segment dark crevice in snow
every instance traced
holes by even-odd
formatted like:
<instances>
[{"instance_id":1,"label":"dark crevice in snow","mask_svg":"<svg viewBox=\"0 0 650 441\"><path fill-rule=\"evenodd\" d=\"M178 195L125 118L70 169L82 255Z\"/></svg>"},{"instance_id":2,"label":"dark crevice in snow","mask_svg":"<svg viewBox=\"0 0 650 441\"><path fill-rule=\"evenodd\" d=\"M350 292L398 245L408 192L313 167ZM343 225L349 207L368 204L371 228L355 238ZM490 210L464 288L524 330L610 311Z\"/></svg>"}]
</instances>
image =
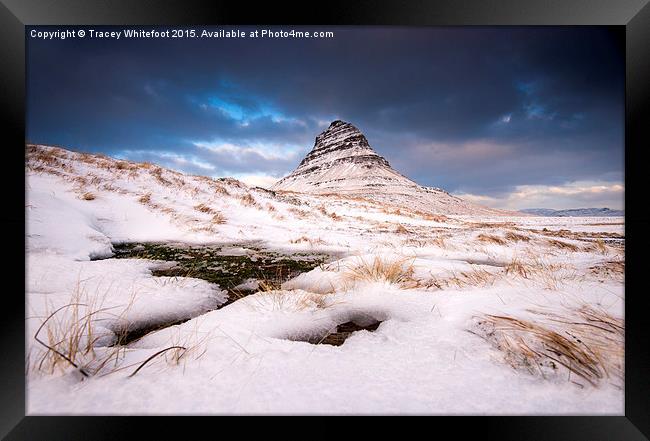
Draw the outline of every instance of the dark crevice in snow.
<instances>
[{"instance_id":1,"label":"dark crevice in snow","mask_svg":"<svg viewBox=\"0 0 650 441\"><path fill-rule=\"evenodd\" d=\"M290 340L307 342L313 344L323 344L335 346L341 346L354 332L363 331L373 332L377 330L382 321L374 320L367 324L361 325L351 320L347 322L337 325L334 331L330 332L325 335L308 335L289 338Z\"/></svg>"}]
</instances>

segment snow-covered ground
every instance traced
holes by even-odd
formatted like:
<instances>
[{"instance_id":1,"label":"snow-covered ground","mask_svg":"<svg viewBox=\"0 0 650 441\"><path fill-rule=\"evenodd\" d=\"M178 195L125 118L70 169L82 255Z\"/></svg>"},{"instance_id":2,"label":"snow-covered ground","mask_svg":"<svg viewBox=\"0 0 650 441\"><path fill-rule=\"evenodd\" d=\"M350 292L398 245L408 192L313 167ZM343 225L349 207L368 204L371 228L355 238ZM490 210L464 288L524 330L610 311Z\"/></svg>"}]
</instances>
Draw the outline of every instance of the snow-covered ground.
<instances>
[{"instance_id":1,"label":"snow-covered ground","mask_svg":"<svg viewBox=\"0 0 650 441\"><path fill-rule=\"evenodd\" d=\"M41 146L28 146L27 183L27 410L28 414L397 413L458 414L623 414L622 343L610 322L584 321L585 317L622 319L624 308L624 218L585 218L436 216L354 197L270 192L234 181L184 175L149 164L139 164ZM228 289L193 277L154 277L151 270L171 263L139 259L113 259L113 244L122 242L157 242L223 246L231 254L247 254L250 245L280 253L322 253L332 256L327 263L285 282L280 289L257 292L224 306ZM592 375L580 376L561 356L532 365L518 355L544 352L553 343L540 337L566 338L593 360ZM376 331L354 332L341 346L309 343L349 321L362 325L381 321ZM126 345L114 345L123 331L187 319L184 323L162 328ZM70 356L79 370L38 342L33 336L45 320L40 339ZM534 324L525 333L508 333L503 324L512 319ZM581 321L594 332L584 335L568 324ZM490 317L508 317L490 328ZM604 339L593 340L605 328Z\"/></svg>"}]
</instances>

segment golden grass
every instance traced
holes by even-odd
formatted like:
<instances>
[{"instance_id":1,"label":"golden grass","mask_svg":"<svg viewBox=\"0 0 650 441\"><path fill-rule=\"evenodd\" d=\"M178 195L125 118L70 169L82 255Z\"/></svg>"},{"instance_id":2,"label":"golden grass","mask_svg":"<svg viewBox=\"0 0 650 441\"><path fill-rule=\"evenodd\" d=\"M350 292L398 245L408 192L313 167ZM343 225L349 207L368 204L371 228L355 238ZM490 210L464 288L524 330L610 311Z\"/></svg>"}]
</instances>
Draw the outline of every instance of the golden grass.
<instances>
[{"instance_id":1,"label":"golden grass","mask_svg":"<svg viewBox=\"0 0 650 441\"><path fill-rule=\"evenodd\" d=\"M623 281L625 272L625 261L608 261L606 262L600 263L589 268L589 271L596 276L604 278L609 279L613 278L614 280Z\"/></svg>"},{"instance_id":2,"label":"golden grass","mask_svg":"<svg viewBox=\"0 0 650 441\"><path fill-rule=\"evenodd\" d=\"M225 224L227 220L223 214L219 212L215 212L215 213L212 218L211 221L212 224Z\"/></svg>"},{"instance_id":3,"label":"golden grass","mask_svg":"<svg viewBox=\"0 0 650 441\"><path fill-rule=\"evenodd\" d=\"M258 292L262 297L270 301L273 310L289 310L300 311L310 309L324 309L332 305L328 298L327 294L321 294L302 290L292 291L283 290L270 288L271 289L263 289Z\"/></svg>"},{"instance_id":4,"label":"golden grass","mask_svg":"<svg viewBox=\"0 0 650 441\"><path fill-rule=\"evenodd\" d=\"M515 256L512 261L505 265L505 275L511 275L518 276L531 281L545 289L552 290L557 290L565 281L576 279L578 276L576 272L571 270L571 266L567 264L551 263L539 257L534 257L527 260L523 260Z\"/></svg>"},{"instance_id":5,"label":"golden grass","mask_svg":"<svg viewBox=\"0 0 650 441\"><path fill-rule=\"evenodd\" d=\"M203 203L202 203L195 206L194 205L194 209L200 212L208 214L212 214L216 211L209 206Z\"/></svg>"},{"instance_id":6,"label":"golden grass","mask_svg":"<svg viewBox=\"0 0 650 441\"><path fill-rule=\"evenodd\" d=\"M298 310L302 310L314 307L318 309L324 309L331 305L330 304L326 295L315 293L310 292L306 292L299 297L297 303Z\"/></svg>"},{"instance_id":7,"label":"golden grass","mask_svg":"<svg viewBox=\"0 0 650 441\"><path fill-rule=\"evenodd\" d=\"M327 215L332 219L336 221L338 221L342 220L342 217L338 215L334 212L332 212Z\"/></svg>"},{"instance_id":8,"label":"golden grass","mask_svg":"<svg viewBox=\"0 0 650 441\"><path fill-rule=\"evenodd\" d=\"M482 233L478 235L477 239L482 242L491 243L501 245L505 245L506 241L503 239L497 236Z\"/></svg>"},{"instance_id":9,"label":"golden grass","mask_svg":"<svg viewBox=\"0 0 650 441\"><path fill-rule=\"evenodd\" d=\"M597 238L595 242L595 244L600 253L605 254L606 254L607 250L607 248L602 238Z\"/></svg>"},{"instance_id":10,"label":"golden grass","mask_svg":"<svg viewBox=\"0 0 650 441\"><path fill-rule=\"evenodd\" d=\"M395 229L395 233L400 234L408 234L411 232L401 224L398 224L396 228Z\"/></svg>"},{"instance_id":11,"label":"golden grass","mask_svg":"<svg viewBox=\"0 0 650 441\"><path fill-rule=\"evenodd\" d=\"M478 318L478 332L470 331L484 338L505 355L503 360L516 369L524 369L533 374L539 374L546 379L546 373L564 370L567 374L567 379L581 385L580 380L596 387L602 380L608 380L620 387L623 381L624 329L623 319L614 317L604 311L588 305L582 306L561 312L539 311L528 311L535 315L534 319L526 320L504 315L483 315Z\"/></svg>"},{"instance_id":12,"label":"golden grass","mask_svg":"<svg viewBox=\"0 0 650 441\"><path fill-rule=\"evenodd\" d=\"M516 257L505 266L505 271L506 275L515 274L527 279L531 274L531 269L523 261Z\"/></svg>"},{"instance_id":13,"label":"golden grass","mask_svg":"<svg viewBox=\"0 0 650 441\"><path fill-rule=\"evenodd\" d=\"M428 289L435 288L441 290L447 288L457 288L461 289L467 287L485 287L493 285L498 276L482 268L477 268L467 271L461 271L459 272L451 271L450 274L443 277L432 277L428 279L419 280L404 286L410 288L421 288Z\"/></svg>"},{"instance_id":14,"label":"golden grass","mask_svg":"<svg viewBox=\"0 0 650 441\"><path fill-rule=\"evenodd\" d=\"M259 205L255 198L249 193L247 193L241 197L240 196L240 200L244 206L257 206Z\"/></svg>"},{"instance_id":15,"label":"golden grass","mask_svg":"<svg viewBox=\"0 0 650 441\"><path fill-rule=\"evenodd\" d=\"M221 185L214 183L213 184L211 188L216 194L220 194L226 196L230 195L230 194L226 188Z\"/></svg>"},{"instance_id":16,"label":"golden grass","mask_svg":"<svg viewBox=\"0 0 650 441\"><path fill-rule=\"evenodd\" d=\"M531 229L526 231L528 231L546 236L562 238L566 239L579 240L599 238L610 238L621 239L625 236L618 233L610 232L586 232L572 231L565 229L555 230L551 230L544 228L541 230Z\"/></svg>"},{"instance_id":17,"label":"golden grass","mask_svg":"<svg viewBox=\"0 0 650 441\"><path fill-rule=\"evenodd\" d=\"M431 214L423 212L414 209L414 213L418 216L426 220L428 220L442 223L449 222L450 218L446 217L448 216Z\"/></svg>"},{"instance_id":18,"label":"golden grass","mask_svg":"<svg viewBox=\"0 0 650 441\"><path fill-rule=\"evenodd\" d=\"M552 239L547 239L547 243L552 246L558 248L574 252L579 250L579 247L573 244L566 242L558 240Z\"/></svg>"},{"instance_id":19,"label":"golden grass","mask_svg":"<svg viewBox=\"0 0 650 441\"><path fill-rule=\"evenodd\" d=\"M97 186L104 182L104 179L94 174L90 173L87 174L88 183L91 185Z\"/></svg>"},{"instance_id":20,"label":"golden grass","mask_svg":"<svg viewBox=\"0 0 650 441\"><path fill-rule=\"evenodd\" d=\"M360 281L375 282L387 282L395 284L403 284L409 282L413 282L413 275L414 271L413 262L413 258L385 259L380 256L375 256L369 261L361 257L357 258L354 262L346 266L343 276L344 281L349 284Z\"/></svg>"},{"instance_id":21,"label":"golden grass","mask_svg":"<svg viewBox=\"0 0 650 441\"><path fill-rule=\"evenodd\" d=\"M436 237L429 240L431 244L440 248L447 249L448 245L446 241L447 237L440 235Z\"/></svg>"},{"instance_id":22,"label":"golden grass","mask_svg":"<svg viewBox=\"0 0 650 441\"><path fill-rule=\"evenodd\" d=\"M397 208L398 209L382 208L381 211L386 214L401 216L402 214L401 209Z\"/></svg>"},{"instance_id":23,"label":"golden grass","mask_svg":"<svg viewBox=\"0 0 650 441\"><path fill-rule=\"evenodd\" d=\"M483 287L492 285L498 276L482 268L477 268L469 271L462 271L458 273L453 273L452 277L448 278L445 282L451 285L454 285L460 288L468 286L477 287Z\"/></svg>"},{"instance_id":24,"label":"golden grass","mask_svg":"<svg viewBox=\"0 0 650 441\"><path fill-rule=\"evenodd\" d=\"M162 175L164 171L161 167L155 166L156 167L150 170L150 174L162 185L167 186L171 186L173 182L167 179Z\"/></svg>"},{"instance_id":25,"label":"golden grass","mask_svg":"<svg viewBox=\"0 0 650 441\"><path fill-rule=\"evenodd\" d=\"M86 192L81 195L81 199L88 201L91 201L96 199L96 197L93 193L89 192Z\"/></svg>"},{"instance_id":26,"label":"golden grass","mask_svg":"<svg viewBox=\"0 0 650 441\"><path fill-rule=\"evenodd\" d=\"M63 165L62 158L67 158L63 150L53 148L49 148L33 145L27 145L27 158L29 162L37 162L43 165L47 165L51 167L55 167Z\"/></svg>"},{"instance_id":27,"label":"golden grass","mask_svg":"<svg viewBox=\"0 0 650 441\"><path fill-rule=\"evenodd\" d=\"M421 218L421 219L439 222L448 222L450 219L446 216L437 214L433 214L414 209L395 208L384 206L380 210L380 211L387 214L400 216L404 216L412 218ZM384 205L377 202L360 199L361 201L370 203L373 205Z\"/></svg>"},{"instance_id":28,"label":"golden grass","mask_svg":"<svg viewBox=\"0 0 650 441\"><path fill-rule=\"evenodd\" d=\"M334 212L328 212L325 207L321 205L318 209L322 214L336 221L340 221L342 218Z\"/></svg>"},{"instance_id":29,"label":"golden grass","mask_svg":"<svg viewBox=\"0 0 650 441\"><path fill-rule=\"evenodd\" d=\"M105 296L88 296L77 282L69 303L55 309L50 305L46 308L45 317L33 337L44 349L37 354L37 359L31 363L31 369L37 371L51 374L73 367L85 378L97 374L112 363L116 366L120 358L121 348L95 348L97 341L107 335L96 334L95 325L98 321L105 320L107 315L111 316L117 320L121 319L131 307L133 300L128 304L120 316L116 316L108 312L114 308L102 308ZM119 332L117 336L118 343L121 339Z\"/></svg>"},{"instance_id":30,"label":"golden grass","mask_svg":"<svg viewBox=\"0 0 650 441\"><path fill-rule=\"evenodd\" d=\"M138 198L138 201L143 204L149 204L151 201L151 193L146 193Z\"/></svg>"},{"instance_id":31,"label":"golden grass","mask_svg":"<svg viewBox=\"0 0 650 441\"><path fill-rule=\"evenodd\" d=\"M530 237L510 231L508 231L505 235L505 239L509 241L516 242L521 242L519 241L528 242L530 241Z\"/></svg>"}]
</instances>

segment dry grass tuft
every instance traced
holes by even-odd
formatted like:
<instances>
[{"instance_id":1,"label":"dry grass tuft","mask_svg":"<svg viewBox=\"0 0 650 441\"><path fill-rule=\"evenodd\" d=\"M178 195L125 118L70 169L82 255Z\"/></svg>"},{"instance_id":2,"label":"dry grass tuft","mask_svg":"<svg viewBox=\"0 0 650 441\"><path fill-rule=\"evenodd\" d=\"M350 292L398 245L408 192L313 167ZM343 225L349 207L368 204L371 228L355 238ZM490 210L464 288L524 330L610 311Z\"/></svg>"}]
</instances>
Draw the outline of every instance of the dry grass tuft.
<instances>
[{"instance_id":1,"label":"dry grass tuft","mask_svg":"<svg viewBox=\"0 0 650 441\"><path fill-rule=\"evenodd\" d=\"M479 241L488 243L492 243L500 245L505 245L506 241L503 239L499 237L493 235L485 234L481 233L483 234L479 234L478 239Z\"/></svg>"},{"instance_id":2,"label":"dry grass tuft","mask_svg":"<svg viewBox=\"0 0 650 441\"><path fill-rule=\"evenodd\" d=\"M612 279L617 280L622 282L624 280L625 268L625 261L607 261L596 265L589 268L591 273L604 279Z\"/></svg>"},{"instance_id":3,"label":"dry grass tuft","mask_svg":"<svg viewBox=\"0 0 650 441\"><path fill-rule=\"evenodd\" d=\"M414 282L413 278L414 270L412 258L403 258L392 260L385 259L379 256L375 256L372 260L368 261L361 257L357 259L355 263L348 265L343 275L345 282L352 283L359 281L378 282L387 282L395 284L402 284Z\"/></svg>"},{"instance_id":4,"label":"dry grass tuft","mask_svg":"<svg viewBox=\"0 0 650 441\"><path fill-rule=\"evenodd\" d=\"M623 387L624 320L612 316L604 311L585 305L559 313L546 311L528 311L537 315L533 320L527 320L499 315L482 315L477 322L478 332L470 331L484 338L504 354L504 360L515 369L524 369L533 374L539 374L545 379L549 373L567 372L567 379L581 386L586 382L594 386L604 380L610 380L615 386Z\"/></svg>"},{"instance_id":5,"label":"dry grass tuft","mask_svg":"<svg viewBox=\"0 0 650 441\"><path fill-rule=\"evenodd\" d=\"M320 206L318 209L322 214L336 221L340 221L342 218L334 212L328 212L324 206Z\"/></svg>"},{"instance_id":6,"label":"dry grass tuft","mask_svg":"<svg viewBox=\"0 0 650 441\"><path fill-rule=\"evenodd\" d=\"M450 220L451 219L446 216L442 215L437 215L421 212L417 210L415 210L416 215L426 220L428 220L443 223L449 222Z\"/></svg>"},{"instance_id":7,"label":"dry grass tuft","mask_svg":"<svg viewBox=\"0 0 650 441\"><path fill-rule=\"evenodd\" d=\"M199 337L198 324L196 320L194 329L191 333L183 334L180 328L175 327L176 332L171 335L169 350L164 351L164 359L167 364L173 366L179 366L182 362L185 369L186 363L189 359L198 360L208 351L208 344L211 334L205 333Z\"/></svg>"},{"instance_id":8,"label":"dry grass tuft","mask_svg":"<svg viewBox=\"0 0 650 441\"><path fill-rule=\"evenodd\" d=\"M396 228L395 229L395 233L400 234L408 234L411 232L401 224L398 224Z\"/></svg>"},{"instance_id":9,"label":"dry grass tuft","mask_svg":"<svg viewBox=\"0 0 650 441\"><path fill-rule=\"evenodd\" d=\"M150 170L150 174L162 185L167 186L171 186L173 182L167 179L163 176L163 170L161 167L155 166L156 167Z\"/></svg>"},{"instance_id":10,"label":"dry grass tuft","mask_svg":"<svg viewBox=\"0 0 650 441\"><path fill-rule=\"evenodd\" d=\"M290 243L295 244L308 242L311 246L325 244L326 242L319 237L320 238L313 239L309 238L306 236L302 236L296 239L290 240Z\"/></svg>"},{"instance_id":11,"label":"dry grass tuft","mask_svg":"<svg viewBox=\"0 0 650 441\"><path fill-rule=\"evenodd\" d=\"M489 286L493 284L497 277L496 275L482 268L478 268L471 271L460 272L460 277L456 276L454 279L450 279L459 287L465 286L469 286L480 287Z\"/></svg>"},{"instance_id":12,"label":"dry grass tuft","mask_svg":"<svg viewBox=\"0 0 650 441\"><path fill-rule=\"evenodd\" d=\"M273 310L285 310L300 311L310 309L324 309L332 305L326 293L322 294L300 290L290 291L268 288L270 289L263 289L258 292L265 299L269 300Z\"/></svg>"},{"instance_id":13,"label":"dry grass tuft","mask_svg":"<svg viewBox=\"0 0 650 441\"><path fill-rule=\"evenodd\" d=\"M603 239L599 238L597 238L594 243L595 249L602 254L606 254L608 250L607 247L604 242Z\"/></svg>"},{"instance_id":14,"label":"dry grass tuft","mask_svg":"<svg viewBox=\"0 0 650 441\"><path fill-rule=\"evenodd\" d=\"M55 309L49 304L45 316L33 337L44 349L36 354L36 359L31 364L31 369L37 371L51 374L72 367L85 378L104 371L108 368L109 372L116 368L125 350L119 347L96 347L101 339L115 337L119 343L121 336L119 332L117 336L97 333L95 324L109 317L113 320L123 319L133 302L133 297L120 316L111 313L112 308L102 308L104 297L87 295L78 282L69 303Z\"/></svg>"},{"instance_id":15,"label":"dry grass tuft","mask_svg":"<svg viewBox=\"0 0 650 441\"><path fill-rule=\"evenodd\" d=\"M88 182L88 180L83 176L77 176L72 179L72 182L76 184L81 188L87 186Z\"/></svg>"},{"instance_id":16,"label":"dry grass tuft","mask_svg":"<svg viewBox=\"0 0 650 441\"><path fill-rule=\"evenodd\" d=\"M301 295L297 302L297 306L299 310L303 310L312 307L319 309L324 309L331 305L330 304L326 295L315 293L309 292Z\"/></svg>"},{"instance_id":17,"label":"dry grass tuft","mask_svg":"<svg viewBox=\"0 0 650 441\"><path fill-rule=\"evenodd\" d=\"M558 248L563 249L574 252L579 250L579 247L570 243L558 240L552 239L547 239L547 242L551 245Z\"/></svg>"},{"instance_id":18,"label":"dry grass tuft","mask_svg":"<svg viewBox=\"0 0 650 441\"><path fill-rule=\"evenodd\" d=\"M505 265L505 275L511 275L518 276L531 281L535 284L545 289L552 290L557 290L566 281L571 280L575 280L578 276L574 268L567 264L555 263L551 263L538 257L534 257L525 261L515 257L512 261Z\"/></svg>"},{"instance_id":19,"label":"dry grass tuft","mask_svg":"<svg viewBox=\"0 0 650 441\"><path fill-rule=\"evenodd\" d=\"M505 234L505 239L509 241L516 242L522 241L524 242L528 242L530 241L530 237L510 231Z\"/></svg>"},{"instance_id":20,"label":"dry grass tuft","mask_svg":"<svg viewBox=\"0 0 650 441\"><path fill-rule=\"evenodd\" d=\"M402 214L401 209L397 208L398 209L382 208L381 211L386 214L401 216Z\"/></svg>"},{"instance_id":21,"label":"dry grass tuft","mask_svg":"<svg viewBox=\"0 0 650 441\"><path fill-rule=\"evenodd\" d=\"M530 277L531 271L525 263L519 259L515 257L512 261L505 266L505 271L506 275L511 274L515 274L527 279Z\"/></svg>"},{"instance_id":22,"label":"dry grass tuft","mask_svg":"<svg viewBox=\"0 0 650 441\"><path fill-rule=\"evenodd\" d=\"M143 204L150 204L151 202L151 193L146 193L138 198L138 201Z\"/></svg>"},{"instance_id":23,"label":"dry grass tuft","mask_svg":"<svg viewBox=\"0 0 650 441\"><path fill-rule=\"evenodd\" d=\"M60 160L66 157L65 153L61 150L53 148L49 148L33 145L27 145L27 158L30 163L35 162L52 167L60 166L64 163Z\"/></svg>"},{"instance_id":24,"label":"dry grass tuft","mask_svg":"<svg viewBox=\"0 0 650 441\"><path fill-rule=\"evenodd\" d=\"M227 220L223 214L219 212L215 212L215 213L212 218L211 221L212 224L225 224Z\"/></svg>"},{"instance_id":25,"label":"dry grass tuft","mask_svg":"<svg viewBox=\"0 0 650 441\"><path fill-rule=\"evenodd\" d=\"M439 289L443 289L449 287L461 288L470 287L485 287L493 285L498 276L482 268L477 268L469 271L451 272L451 276L440 278L433 278L419 282L418 286L429 289L434 287Z\"/></svg>"},{"instance_id":26,"label":"dry grass tuft","mask_svg":"<svg viewBox=\"0 0 650 441\"><path fill-rule=\"evenodd\" d=\"M447 216L428 213L415 209L410 209L394 208L383 206L380 211L387 214L400 216L404 216L412 218L421 218L421 219L439 222L446 222L450 220ZM372 202L361 198L348 198L353 200L357 199L364 202Z\"/></svg>"},{"instance_id":27,"label":"dry grass tuft","mask_svg":"<svg viewBox=\"0 0 650 441\"><path fill-rule=\"evenodd\" d=\"M226 196L230 195L230 194L226 188L221 185L217 184L218 183L213 183L212 187L213 191L217 194L220 194Z\"/></svg>"},{"instance_id":28,"label":"dry grass tuft","mask_svg":"<svg viewBox=\"0 0 650 441\"><path fill-rule=\"evenodd\" d=\"M435 246L445 249L449 247L446 241L447 237L440 235L436 237L431 239L430 238L430 243Z\"/></svg>"},{"instance_id":29,"label":"dry grass tuft","mask_svg":"<svg viewBox=\"0 0 650 441\"><path fill-rule=\"evenodd\" d=\"M311 215L308 211L297 208L291 207L289 209L288 207L288 212L292 213L292 214L300 219L304 219L310 217Z\"/></svg>"},{"instance_id":30,"label":"dry grass tuft","mask_svg":"<svg viewBox=\"0 0 650 441\"><path fill-rule=\"evenodd\" d=\"M245 195L240 198L241 201L243 205L248 206L259 206L258 202L255 199L250 193L246 193Z\"/></svg>"},{"instance_id":31,"label":"dry grass tuft","mask_svg":"<svg viewBox=\"0 0 650 441\"><path fill-rule=\"evenodd\" d=\"M202 203L195 206L194 205L194 209L200 212L208 214L212 214L216 211L207 205Z\"/></svg>"},{"instance_id":32,"label":"dry grass tuft","mask_svg":"<svg viewBox=\"0 0 650 441\"><path fill-rule=\"evenodd\" d=\"M91 201L96 199L96 197L93 193L89 192L86 192L82 194L81 197L82 200Z\"/></svg>"}]
</instances>

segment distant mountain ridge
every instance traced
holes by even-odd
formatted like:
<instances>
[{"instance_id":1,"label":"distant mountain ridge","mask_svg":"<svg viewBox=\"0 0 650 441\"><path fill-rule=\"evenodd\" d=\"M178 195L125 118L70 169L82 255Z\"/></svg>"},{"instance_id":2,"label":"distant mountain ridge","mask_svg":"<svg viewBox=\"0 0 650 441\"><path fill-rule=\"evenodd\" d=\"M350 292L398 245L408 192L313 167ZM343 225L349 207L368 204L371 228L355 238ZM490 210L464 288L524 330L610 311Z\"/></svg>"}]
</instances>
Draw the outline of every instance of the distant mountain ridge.
<instances>
[{"instance_id":1,"label":"distant mountain ridge","mask_svg":"<svg viewBox=\"0 0 650 441\"><path fill-rule=\"evenodd\" d=\"M614 210L607 208L582 208L558 210L542 208L532 208L528 209L522 209L521 212L538 216L555 217L592 217L615 216L624 216L624 210Z\"/></svg>"},{"instance_id":2,"label":"distant mountain ridge","mask_svg":"<svg viewBox=\"0 0 650 441\"><path fill-rule=\"evenodd\" d=\"M335 120L321 133L316 137L313 149L308 153L293 172L280 180L270 188L274 191L288 191L312 194L337 194L357 197L397 206L407 207L430 213L460 215L512 215L516 213L481 206L451 195L442 189L420 185L393 169L385 158L376 153L360 130L348 122Z\"/></svg>"}]
</instances>

